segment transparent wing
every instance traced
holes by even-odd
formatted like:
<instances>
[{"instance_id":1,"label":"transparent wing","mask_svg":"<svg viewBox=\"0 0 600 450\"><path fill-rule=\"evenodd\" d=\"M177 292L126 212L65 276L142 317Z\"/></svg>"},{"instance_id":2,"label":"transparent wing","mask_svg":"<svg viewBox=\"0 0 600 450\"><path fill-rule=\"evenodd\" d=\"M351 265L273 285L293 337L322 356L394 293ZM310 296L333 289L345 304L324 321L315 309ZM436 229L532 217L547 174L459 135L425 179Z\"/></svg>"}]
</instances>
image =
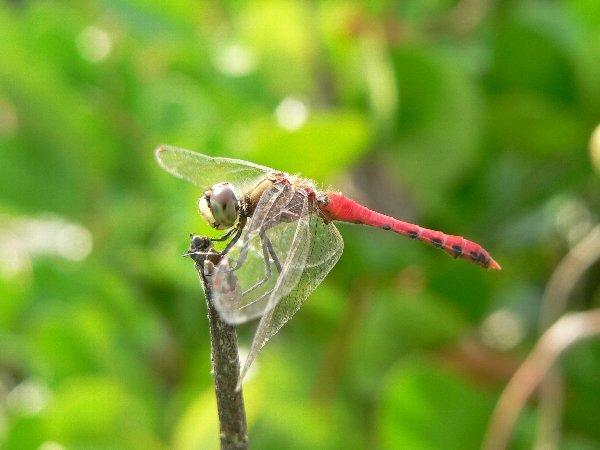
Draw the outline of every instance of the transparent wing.
<instances>
[{"instance_id":1,"label":"transparent wing","mask_svg":"<svg viewBox=\"0 0 600 450\"><path fill-rule=\"evenodd\" d=\"M310 219L309 200L306 192L285 184L275 184L264 192L242 237L221 261L212 277L215 305L224 321L233 324L239 324L261 316L269 309L273 308L281 297L288 294L297 284L302 274L307 260L310 241Z\"/></svg>"},{"instance_id":2,"label":"transparent wing","mask_svg":"<svg viewBox=\"0 0 600 450\"><path fill-rule=\"evenodd\" d=\"M165 145L159 145L155 151L155 156L161 166L167 171L178 177L186 180L204 190L219 182L230 182L240 189L244 186L262 176L267 172L273 171L272 169L241 160L208 156L187 150Z\"/></svg>"},{"instance_id":3,"label":"transparent wing","mask_svg":"<svg viewBox=\"0 0 600 450\"><path fill-rule=\"evenodd\" d=\"M307 298L317 287L337 262L343 251L343 240L336 227L331 223L325 223L318 214L311 214L308 223L308 237L303 235L302 242L298 243L294 254L289 254L288 259L301 254L306 258L300 275L294 274L295 281L289 283L280 279L287 278L287 265L296 266L293 260L287 261L275 289L280 285L284 288L280 293L276 290L272 293L264 310L252 343L251 348L239 378L238 388L252 363L264 345L299 309Z\"/></svg>"}]
</instances>

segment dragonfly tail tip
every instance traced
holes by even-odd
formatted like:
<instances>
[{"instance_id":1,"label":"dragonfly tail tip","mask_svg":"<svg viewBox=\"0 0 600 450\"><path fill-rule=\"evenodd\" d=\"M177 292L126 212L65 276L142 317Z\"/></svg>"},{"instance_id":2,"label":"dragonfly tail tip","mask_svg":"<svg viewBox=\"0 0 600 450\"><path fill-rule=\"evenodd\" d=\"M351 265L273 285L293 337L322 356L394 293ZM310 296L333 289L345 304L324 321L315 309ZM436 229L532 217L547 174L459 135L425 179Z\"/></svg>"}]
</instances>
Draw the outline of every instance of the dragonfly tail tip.
<instances>
[{"instance_id":1,"label":"dragonfly tail tip","mask_svg":"<svg viewBox=\"0 0 600 450\"><path fill-rule=\"evenodd\" d=\"M495 261L496 260L491 259L488 268L494 270L502 270L501 266Z\"/></svg>"}]
</instances>

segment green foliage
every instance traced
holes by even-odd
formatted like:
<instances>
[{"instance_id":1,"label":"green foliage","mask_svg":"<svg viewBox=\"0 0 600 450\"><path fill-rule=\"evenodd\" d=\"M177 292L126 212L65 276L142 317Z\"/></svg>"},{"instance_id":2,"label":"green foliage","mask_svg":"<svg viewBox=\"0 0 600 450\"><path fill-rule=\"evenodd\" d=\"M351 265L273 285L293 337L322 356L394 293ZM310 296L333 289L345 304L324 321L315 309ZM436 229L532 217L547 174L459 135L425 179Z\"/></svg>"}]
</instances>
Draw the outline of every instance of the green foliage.
<instances>
[{"instance_id":1,"label":"green foliage","mask_svg":"<svg viewBox=\"0 0 600 450\"><path fill-rule=\"evenodd\" d=\"M382 390L378 421L378 426L381 436L382 448L425 449L454 449L477 448L481 442L487 419L491 413L493 402L490 395L477 391L471 384L442 368L424 361L412 361L409 357L401 365L390 372Z\"/></svg>"},{"instance_id":2,"label":"green foliage","mask_svg":"<svg viewBox=\"0 0 600 450\"><path fill-rule=\"evenodd\" d=\"M190 232L215 235L197 214L198 189L161 171L153 158L153 148L161 142L208 154L238 158L309 177L391 216L480 242L504 268L497 274L449 258L439 251L380 230L341 224L346 249L339 263L293 319L264 347L244 388L252 449L479 448L494 404L511 372L497 373L495 356L477 360L466 348L486 349L486 321L494 311L511 311L520 326L519 339L503 351L516 365L535 343L541 295L550 274L567 251L598 221L600 185L586 147L600 116L600 11L597 0L459 2L454 0L350 3L339 1L96 1L14 0L0 3L0 447L8 449L217 449L218 429L210 368L210 350L204 302L191 262L183 257ZM598 346L592 343L565 357L564 448L600 448L597 411L600 400ZM597 267L575 292L576 308L598 307ZM520 421L513 442L514 448L529 448L536 428L534 404ZM302 105L299 122L285 122L286 98ZM238 327L241 343L248 347L255 324ZM482 10L464 10L467 2Z\"/></svg>"}]
</instances>

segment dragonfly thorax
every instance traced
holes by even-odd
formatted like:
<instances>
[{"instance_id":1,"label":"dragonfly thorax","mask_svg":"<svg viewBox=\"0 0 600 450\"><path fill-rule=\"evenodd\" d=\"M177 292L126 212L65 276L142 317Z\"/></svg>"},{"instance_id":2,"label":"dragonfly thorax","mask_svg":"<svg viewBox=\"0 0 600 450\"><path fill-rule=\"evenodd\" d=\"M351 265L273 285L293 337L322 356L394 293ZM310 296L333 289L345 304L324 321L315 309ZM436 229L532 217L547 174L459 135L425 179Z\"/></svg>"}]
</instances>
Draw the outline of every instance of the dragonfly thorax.
<instances>
[{"instance_id":1,"label":"dragonfly thorax","mask_svg":"<svg viewBox=\"0 0 600 450\"><path fill-rule=\"evenodd\" d=\"M236 195L236 191L230 183L222 182L214 185L204 193L204 194L199 200L199 209L201 214L208 223L213 227L219 230L228 229L235 225L239 217L240 203Z\"/></svg>"}]
</instances>

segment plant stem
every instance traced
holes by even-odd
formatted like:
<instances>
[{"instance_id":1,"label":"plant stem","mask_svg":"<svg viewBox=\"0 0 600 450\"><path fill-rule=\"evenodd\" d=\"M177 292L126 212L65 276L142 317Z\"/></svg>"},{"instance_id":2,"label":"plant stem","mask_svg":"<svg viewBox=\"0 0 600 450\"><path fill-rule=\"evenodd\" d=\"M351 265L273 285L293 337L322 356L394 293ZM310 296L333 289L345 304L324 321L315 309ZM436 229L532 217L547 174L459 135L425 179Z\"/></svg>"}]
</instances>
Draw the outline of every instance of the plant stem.
<instances>
[{"instance_id":1,"label":"plant stem","mask_svg":"<svg viewBox=\"0 0 600 450\"><path fill-rule=\"evenodd\" d=\"M246 419L243 397L241 388L236 391L240 370L236 327L228 324L222 320L214 306L212 286L208 278L221 258L215 251L210 240L205 237L192 235L188 254L194 261L206 299L211 339L211 348L212 370L215 382L215 387L220 428L221 450L247 450L248 446Z\"/></svg>"}]
</instances>

